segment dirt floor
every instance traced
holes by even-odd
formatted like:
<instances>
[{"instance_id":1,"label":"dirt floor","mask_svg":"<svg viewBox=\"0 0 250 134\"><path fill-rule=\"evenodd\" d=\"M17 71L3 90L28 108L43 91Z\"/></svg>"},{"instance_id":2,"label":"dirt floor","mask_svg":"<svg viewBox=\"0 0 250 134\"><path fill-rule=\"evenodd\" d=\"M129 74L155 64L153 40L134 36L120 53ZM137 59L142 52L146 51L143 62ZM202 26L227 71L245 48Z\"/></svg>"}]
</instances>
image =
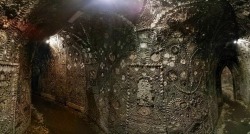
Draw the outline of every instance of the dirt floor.
<instances>
[{"instance_id":1,"label":"dirt floor","mask_svg":"<svg viewBox=\"0 0 250 134\"><path fill-rule=\"evenodd\" d=\"M247 107L242 103L238 101L233 101L228 99L224 99L224 105L222 106L222 110L218 124L217 129L217 134L250 134L250 109Z\"/></svg>"},{"instance_id":2,"label":"dirt floor","mask_svg":"<svg viewBox=\"0 0 250 134\"><path fill-rule=\"evenodd\" d=\"M85 119L80 117L79 115L65 107L45 100L40 98L39 96L35 96L32 100L34 106L32 109L32 118L31 125L28 130L26 134L96 134L101 133L98 127L91 123ZM233 89L232 78L228 69L223 77L222 75L222 89L224 97L223 96L224 105L220 108L221 110L220 118L219 118L215 134L250 134L250 108L245 105L242 102L234 100L233 93Z\"/></svg>"},{"instance_id":3,"label":"dirt floor","mask_svg":"<svg viewBox=\"0 0 250 134\"><path fill-rule=\"evenodd\" d=\"M31 125L28 129L26 133L27 134L95 134L100 133L99 129L97 126L83 118L80 118L80 116L71 110L58 104L52 103L54 102L47 101L43 99L38 96L34 96L32 100L33 105L32 112L32 118Z\"/></svg>"},{"instance_id":4,"label":"dirt floor","mask_svg":"<svg viewBox=\"0 0 250 134\"><path fill-rule=\"evenodd\" d=\"M238 100L234 100L233 93L233 86L232 77L228 71L229 70L225 70L225 71L222 75L222 87L223 99L224 103L222 107L221 108L221 112L217 127L217 129L216 133L219 134L250 134L250 108L248 107L242 102Z\"/></svg>"}]
</instances>

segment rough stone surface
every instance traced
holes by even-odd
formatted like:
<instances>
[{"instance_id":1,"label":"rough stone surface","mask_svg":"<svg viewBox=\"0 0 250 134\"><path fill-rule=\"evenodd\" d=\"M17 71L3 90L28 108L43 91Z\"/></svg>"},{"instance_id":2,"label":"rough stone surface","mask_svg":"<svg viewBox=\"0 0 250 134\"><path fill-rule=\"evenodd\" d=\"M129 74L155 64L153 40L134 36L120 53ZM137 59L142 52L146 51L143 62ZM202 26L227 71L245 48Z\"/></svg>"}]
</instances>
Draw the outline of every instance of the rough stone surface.
<instances>
[{"instance_id":1,"label":"rough stone surface","mask_svg":"<svg viewBox=\"0 0 250 134\"><path fill-rule=\"evenodd\" d=\"M212 133L218 117L218 101L220 90L217 89L218 81L216 80L230 57L235 57L235 50L231 50L233 42L241 36L249 43L248 35L249 21L249 2L245 0L238 2L232 0L228 2L224 0L190 0L186 1L168 0L128 0L128 3L119 3L112 5L101 3L94 4L93 8L85 6L83 15L71 24L67 24L67 20L80 8L79 3L90 2L74 0L72 3L68 0L62 1L56 0L44 1L20 0L22 1L9 0L0 2L0 76L1 82L0 92L1 96L0 100L0 133L22 133L30 123L30 91L31 87L38 93L51 99L72 107L80 111L96 121L105 132L115 134L132 133ZM240 68L244 74L241 79L247 78L242 83L240 93L247 102L248 89L248 60L245 52L247 44L237 46L240 59L232 59ZM58 31L62 27L58 33L47 39L46 43L34 42L29 44L21 37L25 36L34 39L42 39ZM68 3L79 4L74 8L69 8ZM32 85L28 84L32 75ZM62 11L63 15L56 17ZM104 4L108 9L102 8ZM68 10L64 12L66 6ZM221 53L222 49L226 51Z\"/></svg>"},{"instance_id":2,"label":"rough stone surface","mask_svg":"<svg viewBox=\"0 0 250 134\"><path fill-rule=\"evenodd\" d=\"M30 87L31 77L30 73L31 71L30 64L32 55L33 47L27 44L27 39L42 39L46 36L50 35L56 31L63 24L67 22L66 20L80 7L75 5L73 9L72 3L76 5L76 3L81 1L75 0L54 1L48 0L44 1L34 0L2 0L0 3L0 65L1 78L0 89L0 133L23 133L30 123L30 116L31 118L30 109L30 93L31 85ZM49 19L47 18L56 17L54 16L62 11L64 12L64 16L57 16L57 19ZM47 24L54 25L51 29L46 27ZM47 16L41 15L41 11L43 14ZM45 10L48 13L44 13ZM47 15L51 15L50 17ZM48 21L53 20L55 21Z\"/></svg>"},{"instance_id":3,"label":"rough stone surface","mask_svg":"<svg viewBox=\"0 0 250 134\"><path fill-rule=\"evenodd\" d=\"M249 61L249 57L250 37L246 37L244 38L240 38L237 42L237 50L239 55L238 56L239 62L239 66L238 71L239 71L241 75L239 80L241 81L240 84L240 89L239 93L242 100L248 104L249 104L250 100L249 94L250 96L249 87L249 83L250 85L249 78L249 68L250 66Z\"/></svg>"},{"instance_id":4,"label":"rough stone surface","mask_svg":"<svg viewBox=\"0 0 250 134\"><path fill-rule=\"evenodd\" d=\"M31 106L31 117L32 117L30 126L27 129L24 133L25 134L49 134L49 131L44 124L44 121L43 114L42 114L35 108L33 107L35 106Z\"/></svg>"},{"instance_id":5,"label":"rough stone surface","mask_svg":"<svg viewBox=\"0 0 250 134\"><path fill-rule=\"evenodd\" d=\"M35 1L24 0L18 1L6 0L6 1L0 1L0 63L1 78L0 95L0 133L8 134L11 133L23 133L30 124L30 83L30 71L28 62L29 54L25 53L28 48L26 45L27 41L22 32L25 28L23 24L25 23L24 17L25 19L29 13L28 11L33 8Z\"/></svg>"},{"instance_id":6,"label":"rough stone surface","mask_svg":"<svg viewBox=\"0 0 250 134\"><path fill-rule=\"evenodd\" d=\"M215 77L212 72L215 72L220 55L216 53L217 49L221 47L227 42L231 41L236 37L235 33L236 25L232 10L227 2L219 1L205 1L201 3L196 1L181 2L167 1L152 1L144 2L140 16L134 22L120 14L114 14L109 12L92 15L83 16L71 25L66 27L56 35L62 41L60 45L64 46L61 50L66 49L66 63L63 70L66 68L66 91L71 91L66 96L65 100L84 106L85 104L87 113L91 117L108 133L211 133L214 129L214 125L218 117L217 112L217 102L215 80L211 79ZM74 87L78 83L82 83L82 86ZM41 81L45 81L52 78L47 78ZM62 90L57 96L64 93ZM209 12L212 8L215 12ZM76 76L74 72L79 72ZM44 89L47 90L46 83ZM217 31L210 28L214 27Z\"/></svg>"}]
</instances>

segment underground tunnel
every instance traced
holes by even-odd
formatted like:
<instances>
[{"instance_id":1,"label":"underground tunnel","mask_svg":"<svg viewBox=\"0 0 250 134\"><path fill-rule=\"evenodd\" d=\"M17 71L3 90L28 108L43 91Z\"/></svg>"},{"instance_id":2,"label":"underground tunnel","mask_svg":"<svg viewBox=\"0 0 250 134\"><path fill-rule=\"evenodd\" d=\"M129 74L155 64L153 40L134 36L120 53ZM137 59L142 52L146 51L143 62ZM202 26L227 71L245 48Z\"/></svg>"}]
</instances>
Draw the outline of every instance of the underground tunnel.
<instances>
[{"instance_id":1,"label":"underground tunnel","mask_svg":"<svg viewBox=\"0 0 250 134\"><path fill-rule=\"evenodd\" d=\"M0 134L212 134L250 134L250 129L250 32L250 0L245 0L0 0Z\"/></svg>"}]
</instances>

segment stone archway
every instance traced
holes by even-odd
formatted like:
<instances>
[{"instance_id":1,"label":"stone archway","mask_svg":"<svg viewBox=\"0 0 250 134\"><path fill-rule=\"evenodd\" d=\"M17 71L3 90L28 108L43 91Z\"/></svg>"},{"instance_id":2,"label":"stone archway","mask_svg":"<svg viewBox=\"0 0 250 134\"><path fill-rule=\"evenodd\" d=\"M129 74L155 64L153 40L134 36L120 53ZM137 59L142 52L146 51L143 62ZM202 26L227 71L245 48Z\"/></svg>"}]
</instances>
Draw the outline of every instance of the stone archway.
<instances>
[{"instance_id":1,"label":"stone archway","mask_svg":"<svg viewBox=\"0 0 250 134\"><path fill-rule=\"evenodd\" d=\"M234 100L241 100L240 89L240 72L239 67L236 61L232 59L231 60L223 61L222 61L218 63L218 67L216 73L216 84L217 100L219 107L223 105L223 95L226 95L224 89L224 94L222 89L225 88L226 85L224 84L231 84L228 86L231 86L232 90L228 92L230 94L231 91L231 99ZM223 83L222 78L223 76L223 80L226 80ZM232 80L227 80L230 79Z\"/></svg>"},{"instance_id":2,"label":"stone archway","mask_svg":"<svg viewBox=\"0 0 250 134\"><path fill-rule=\"evenodd\" d=\"M226 99L235 100L236 98L234 87L235 87L233 79L232 73L228 67L227 66L222 70L221 77L221 84L222 96L226 97Z\"/></svg>"}]
</instances>

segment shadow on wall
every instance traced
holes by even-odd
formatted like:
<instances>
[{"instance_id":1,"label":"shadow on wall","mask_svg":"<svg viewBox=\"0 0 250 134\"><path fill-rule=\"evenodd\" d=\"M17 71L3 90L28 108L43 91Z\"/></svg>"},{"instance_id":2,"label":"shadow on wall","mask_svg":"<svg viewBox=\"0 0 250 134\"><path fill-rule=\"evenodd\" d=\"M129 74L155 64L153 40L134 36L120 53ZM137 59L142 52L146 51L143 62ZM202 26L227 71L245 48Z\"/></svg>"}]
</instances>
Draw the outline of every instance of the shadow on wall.
<instances>
[{"instance_id":1,"label":"shadow on wall","mask_svg":"<svg viewBox=\"0 0 250 134\"><path fill-rule=\"evenodd\" d=\"M100 118L100 113L98 109L96 100L94 96L94 92L93 94L92 89L88 89L86 92L87 96L86 94L88 102L87 101L88 105L87 103L88 111L86 112L90 115L92 115L93 113L96 115L89 117L89 119L94 121L94 122L99 120Z\"/></svg>"},{"instance_id":2,"label":"shadow on wall","mask_svg":"<svg viewBox=\"0 0 250 134\"><path fill-rule=\"evenodd\" d=\"M39 80L42 79L43 75L46 74L46 73L50 67L50 63L53 58L52 53L52 51L49 45L44 43L40 43L34 42L31 44L34 45L34 51L32 53L32 72L31 89L32 93L38 94L41 93L42 90L40 86L39 85Z\"/></svg>"}]
</instances>

